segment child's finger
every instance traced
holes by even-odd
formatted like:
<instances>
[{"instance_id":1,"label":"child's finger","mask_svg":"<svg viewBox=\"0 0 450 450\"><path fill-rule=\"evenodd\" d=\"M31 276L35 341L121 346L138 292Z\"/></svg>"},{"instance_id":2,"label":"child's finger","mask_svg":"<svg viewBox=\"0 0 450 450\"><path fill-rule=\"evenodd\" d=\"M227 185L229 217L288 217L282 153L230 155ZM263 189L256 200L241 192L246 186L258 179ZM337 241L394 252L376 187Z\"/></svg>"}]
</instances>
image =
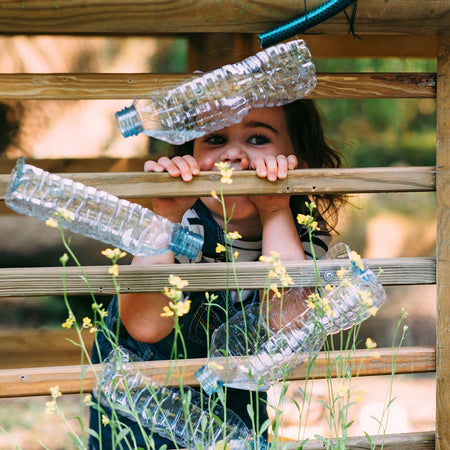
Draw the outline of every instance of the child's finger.
<instances>
[{"instance_id":1,"label":"child's finger","mask_svg":"<svg viewBox=\"0 0 450 450\"><path fill-rule=\"evenodd\" d=\"M147 172L162 172L165 170L164 167L157 163L156 161L149 160L145 162L144 167L144 171Z\"/></svg>"},{"instance_id":2,"label":"child's finger","mask_svg":"<svg viewBox=\"0 0 450 450\"><path fill-rule=\"evenodd\" d=\"M173 177L179 177L181 173L174 161L167 157L162 157L158 160L158 164Z\"/></svg>"},{"instance_id":3,"label":"child's finger","mask_svg":"<svg viewBox=\"0 0 450 450\"><path fill-rule=\"evenodd\" d=\"M265 158L265 162L267 170L267 179L270 181L276 181L278 178L278 159L273 156L270 155Z\"/></svg>"},{"instance_id":4,"label":"child's finger","mask_svg":"<svg viewBox=\"0 0 450 450\"><path fill-rule=\"evenodd\" d=\"M289 170L293 170L297 168L298 166L298 160L296 156L294 155L288 155L287 159L288 169Z\"/></svg>"},{"instance_id":5,"label":"child's finger","mask_svg":"<svg viewBox=\"0 0 450 450\"><path fill-rule=\"evenodd\" d=\"M192 171L191 166L187 159L184 158L186 157L181 157L177 156L172 159L173 164L178 168L180 174L183 181L191 181L192 179Z\"/></svg>"},{"instance_id":6,"label":"child's finger","mask_svg":"<svg viewBox=\"0 0 450 450\"><path fill-rule=\"evenodd\" d=\"M189 155L184 155L183 158L186 161L190 168L192 175L198 175L200 171L200 169L197 161L193 156Z\"/></svg>"},{"instance_id":7,"label":"child's finger","mask_svg":"<svg viewBox=\"0 0 450 450\"><path fill-rule=\"evenodd\" d=\"M280 156L277 156L278 174L277 172L278 179L284 179L287 177L288 165L288 160L285 155L278 155Z\"/></svg>"},{"instance_id":8,"label":"child's finger","mask_svg":"<svg viewBox=\"0 0 450 450\"><path fill-rule=\"evenodd\" d=\"M251 168L255 170L258 177L263 178L267 177L267 169L266 164L263 158L261 157L257 157L252 161Z\"/></svg>"}]
</instances>

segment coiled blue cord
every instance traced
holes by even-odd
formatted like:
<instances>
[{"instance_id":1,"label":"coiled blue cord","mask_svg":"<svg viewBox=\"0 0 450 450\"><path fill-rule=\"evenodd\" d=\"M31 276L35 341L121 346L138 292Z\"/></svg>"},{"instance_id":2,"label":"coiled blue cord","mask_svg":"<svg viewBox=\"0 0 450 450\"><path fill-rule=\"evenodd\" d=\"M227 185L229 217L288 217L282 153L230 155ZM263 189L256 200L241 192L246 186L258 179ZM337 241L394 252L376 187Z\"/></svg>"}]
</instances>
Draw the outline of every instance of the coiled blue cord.
<instances>
[{"instance_id":1,"label":"coiled blue cord","mask_svg":"<svg viewBox=\"0 0 450 450\"><path fill-rule=\"evenodd\" d=\"M293 19L284 24L262 33L258 35L261 47L262 49L272 46L297 34L299 34L339 13L340 12L356 1L357 0L331 0L299 17Z\"/></svg>"}]
</instances>

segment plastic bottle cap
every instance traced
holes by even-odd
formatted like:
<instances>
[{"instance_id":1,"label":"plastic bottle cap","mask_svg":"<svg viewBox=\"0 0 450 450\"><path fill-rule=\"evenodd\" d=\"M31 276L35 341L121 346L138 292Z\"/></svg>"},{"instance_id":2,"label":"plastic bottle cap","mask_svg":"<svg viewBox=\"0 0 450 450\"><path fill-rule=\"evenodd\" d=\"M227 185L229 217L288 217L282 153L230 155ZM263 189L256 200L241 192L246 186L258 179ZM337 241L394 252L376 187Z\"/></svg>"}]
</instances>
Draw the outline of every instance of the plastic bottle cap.
<instances>
[{"instance_id":1,"label":"plastic bottle cap","mask_svg":"<svg viewBox=\"0 0 450 450\"><path fill-rule=\"evenodd\" d=\"M137 135L143 131L144 131L144 127L137 111L133 105L129 107L126 107L120 111L115 112L115 117L119 130L124 137L128 137Z\"/></svg>"}]
</instances>

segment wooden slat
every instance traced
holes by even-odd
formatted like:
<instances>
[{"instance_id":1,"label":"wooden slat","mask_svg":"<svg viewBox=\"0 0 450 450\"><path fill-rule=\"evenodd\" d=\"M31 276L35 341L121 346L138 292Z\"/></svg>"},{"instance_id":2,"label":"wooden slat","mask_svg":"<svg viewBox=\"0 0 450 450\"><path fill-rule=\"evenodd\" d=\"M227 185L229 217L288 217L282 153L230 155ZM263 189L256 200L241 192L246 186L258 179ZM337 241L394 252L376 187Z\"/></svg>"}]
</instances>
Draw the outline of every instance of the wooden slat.
<instances>
[{"instance_id":1,"label":"wooden slat","mask_svg":"<svg viewBox=\"0 0 450 450\"><path fill-rule=\"evenodd\" d=\"M439 39L438 58L438 71L439 77L437 107L437 230L437 354L437 373L436 424L436 448L442 450L450 448L450 358L450 222L450 37L443 37Z\"/></svg>"},{"instance_id":2,"label":"wooden slat","mask_svg":"<svg viewBox=\"0 0 450 450\"><path fill-rule=\"evenodd\" d=\"M435 433L431 431L427 432L418 432L403 434L389 434L385 436L371 436L372 445L370 445L366 436L356 437L349 437L346 441L346 449L351 450L384 450L434 450L435 446ZM311 440L302 445L302 450L324 450L324 446L322 442L318 440ZM297 443L283 443L283 449L288 450L296 450L299 448Z\"/></svg>"},{"instance_id":3,"label":"wooden slat","mask_svg":"<svg viewBox=\"0 0 450 450\"><path fill-rule=\"evenodd\" d=\"M128 198L175 197L176 196L209 196L214 189L218 192L222 187L224 195L244 195L251 191L253 195L328 193L410 192L435 191L435 167L393 167L389 168L329 169L306 169L290 171L289 175L286 179L273 182L258 178L253 171L237 171L233 173L233 184L221 184L219 171L203 172L194 178L188 185L179 179L175 179L166 173L100 173L66 174L62 176L79 181L118 196ZM10 174L0 175L0 200L5 198L7 187L11 180Z\"/></svg>"},{"instance_id":4,"label":"wooden slat","mask_svg":"<svg viewBox=\"0 0 450 450\"><path fill-rule=\"evenodd\" d=\"M174 74L81 74L68 73L60 74L33 74L20 73L16 74L0 74L0 98L15 100L70 100L93 99L132 99L137 96L144 97L151 91L169 86L189 78L194 75ZM373 98L435 98L436 74L429 73L344 73L340 74L318 74L318 84L308 98L346 98L350 99Z\"/></svg>"},{"instance_id":5,"label":"wooden slat","mask_svg":"<svg viewBox=\"0 0 450 450\"><path fill-rule=\"evenodd\" d=\"M44 368L9 369L0 371L0 397L19 397L26 396L47 395L51 386L58 385L63 394L80 393L80 376L83 366L60 366ZM198 382L193 374L207 362L205 358L173 361L155 361L138 363L140 369L145 376L150 377L153 381L163 383L169 386L179 386L180 381L187 385L197 386ZM391 362L392 352L391 348L372 350L356 350L350 354L353 362L351 370L353 376L383 375L392 374ZM407 347L398 349L396 373L410 373L431 372L435 371L435 347L423 347ZM336 376L336 365L332 362L337 358L346 358L346 352L321 352L317 358L317 362L311 378L325 378L329 376ZM85 366L83 382L83 391L89 391L93 388L100 365ZM303 364L289 375L289 380L302 380L307 376L307 365ZM229 366L234 363L228 362Z\"/></svg>"},{"instance_id":6,"label":"wooden slat","mask_svg":"<svg viewBox=\"0 0 450 450\"><path fill-rule=\"evenodd\" d=\"M121 292L161 292L168 283L168 274L173 274L189 281L189 291L212 291L223 290L228 276L228 288L256 289L264 287L267 280L268 267L265 263L255 262L240 263L235 263L236 277L227 275L228 270L226 263L206 264L191 264L139 266L121 266L118 279ZM64 269L60 267L40 268L12 268L0 269L0 297L19 297L51 295L60 295L64 292L62 278L64 271L66 280L66 292L71 295L89 293L88 289L80 276L80 269L76 267L68 267ZM436 280L436 267L434 258L392 258L388 259L369 259L365 262L376 272L381 268L380 281L385 285L407 285L434 284ZM94 294L114 294L115 290L111 276L108 272L108 266L88 266L84 269ZM292 278L296 286L315 286L315 275L311 261L290 262L286 261L284 265ZM318 261L318 267L322 280L326 271L328 280L331 275L335 276L336 270L349 265L339 260L332 261Z\"/></svg>"},{"instance_id":7,"label":"wooden slat","mask_svg":"<svg viewBox=\"0 0 450 450\"><path fill-rule=\"evenodd\" d=\"M57 0L1 0L0 5L2 13L0 17L0 29L3 33L26 34L126 34L214 32L261 32L302 14L304 10L303 5L296 0L280 0L274 9L272 0L261 0L257 2L248 0L228 0L220 3L220 8L216 3L209 0L180 0L176 2L169 0L115 0L88 2L81 0L73 0L69 2L61 2ZM363 34L421 34L428 35L443 34L448 33L450 5L444 0L397 0L390 2L375 0L365 0L358 3L358 12L355 25L355 32ZM312 29L313 32L325 32L329 34L348 34L349 25L343 13L341 13ZM307 7L311 9L323 3L323 0L308 0Z\"/></svg>"},{"instance_id":8,"label":"wooden slat","mask_svg":"<svg viewBox=\"0 0 450 450\"><path fill-rule=\"evenodd\" d=\"M362 39L355 39L348 35L312 34L303 36L315 60L318 58L426 58L436 58L437 54L437 40L436 36L416 35L370 35L366 34L359 37Z\"/></svg>"},{"instance_id":9,"label":"wooden slat","mask_svg":"<svg viewBox=\"0 0 450 450\"><path fill-rule=\"evenodd\" d=\"M61 329L45 329L31 330L0 331L0 369L23 367L43 367L48 366L80 364L80 348L69 341L79 342L78 335L74 329L67 330ZM89 352L92 346L94 335L85 330L82 333L84 343Z\"/></svg>"}]
</instances>

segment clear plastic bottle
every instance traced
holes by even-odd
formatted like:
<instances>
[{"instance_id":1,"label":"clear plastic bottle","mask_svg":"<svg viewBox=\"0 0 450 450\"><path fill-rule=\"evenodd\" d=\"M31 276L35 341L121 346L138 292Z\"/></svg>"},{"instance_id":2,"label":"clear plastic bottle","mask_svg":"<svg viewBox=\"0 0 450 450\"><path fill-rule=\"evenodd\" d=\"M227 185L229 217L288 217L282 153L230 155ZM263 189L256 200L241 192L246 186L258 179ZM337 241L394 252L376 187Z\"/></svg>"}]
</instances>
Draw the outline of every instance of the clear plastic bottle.
<instances>
[{"instance_id":1,"label":"clear plastic bottle","mask_svg":"<svg viewBox=\"0 0 450 450\"><path fill-rule=\"evenodd\" d=\"M346 244L339 243L328 251L325 260L342 259L347 264L350 260L350 267L342 271L337 284L329 289L323 289L320 294L321 300L315 307L305 306L307 293L303 290L290 289L286 294L289 302L296 301L301 303L299 315L277 330L270 325L274 321L262 314L260 305L250 305L215 330L211 339L210 352L207 365L198 370L195 374L205 392L209 395L224 386L252 390L266 390L274 383L317 353L322 347L326 336L349 328L362 322L373 314L372 308L378 309L386 301L384 288L372 271L366 268L359 259L352 259L352 252Z\"/></svg>"},{"instance_id":2,"label":"clear plastic bottle","mask_svg":"<svg viewBox=\"0 0 450 450\"><path fill-rule=\"evenodd\" d=\"M309 50L303 40L296 40L271 47L235 64L227 65L172 87L150 92L147 98L137 98L132 105L116 113L116 121L120 131L126 138L141 133L175 144L180 144L211 132L241 121L251 108L256 107L283 105L303 97L314 89L316 82L315 68L312 62Z\"/></svg>"},{"instance_id":3,"label":"clear plastic bottle","mask_svg":"<svg viewBox=\"0 0 450 450\"><path fill-rule=\"evenodd\" d=\"M5 199L7 206L17 212L31 216L41 220L52 218L64 228L118 247L136 256L147 256L172 251L176 254L182 254L194 260L202 249L203 239L200 235L190 232L179 224L173 223L138 204L125 200L70 179L61 177L25 163L23 158L19 158L12 175Z\"/></svg>"},{"instance_id":4,"label":"clear plastic bottle","mask_svg":"<svg viewBox=\"0 0 450 450\"><path fill-rule=\"evenodd\" d=\"M183 387L183 393L178 389L172 389L160 386L156 384L142 374L136 364L140 360L123 347L118 347L116 351L113 350L103 364L93 391L94 395L103 407L109 408L113 407L121 415L135 421L139 420L142 426L188 449L195 449L199 448L214 449L219 442L227 443L230 450L256 449L265 450L269 447L267 443L263 438L257 438L234 412L216 405L210 411L202 405L208 403L207 399L203 399L199 392L188 387Z\"/></svg>"}]
</instances>

